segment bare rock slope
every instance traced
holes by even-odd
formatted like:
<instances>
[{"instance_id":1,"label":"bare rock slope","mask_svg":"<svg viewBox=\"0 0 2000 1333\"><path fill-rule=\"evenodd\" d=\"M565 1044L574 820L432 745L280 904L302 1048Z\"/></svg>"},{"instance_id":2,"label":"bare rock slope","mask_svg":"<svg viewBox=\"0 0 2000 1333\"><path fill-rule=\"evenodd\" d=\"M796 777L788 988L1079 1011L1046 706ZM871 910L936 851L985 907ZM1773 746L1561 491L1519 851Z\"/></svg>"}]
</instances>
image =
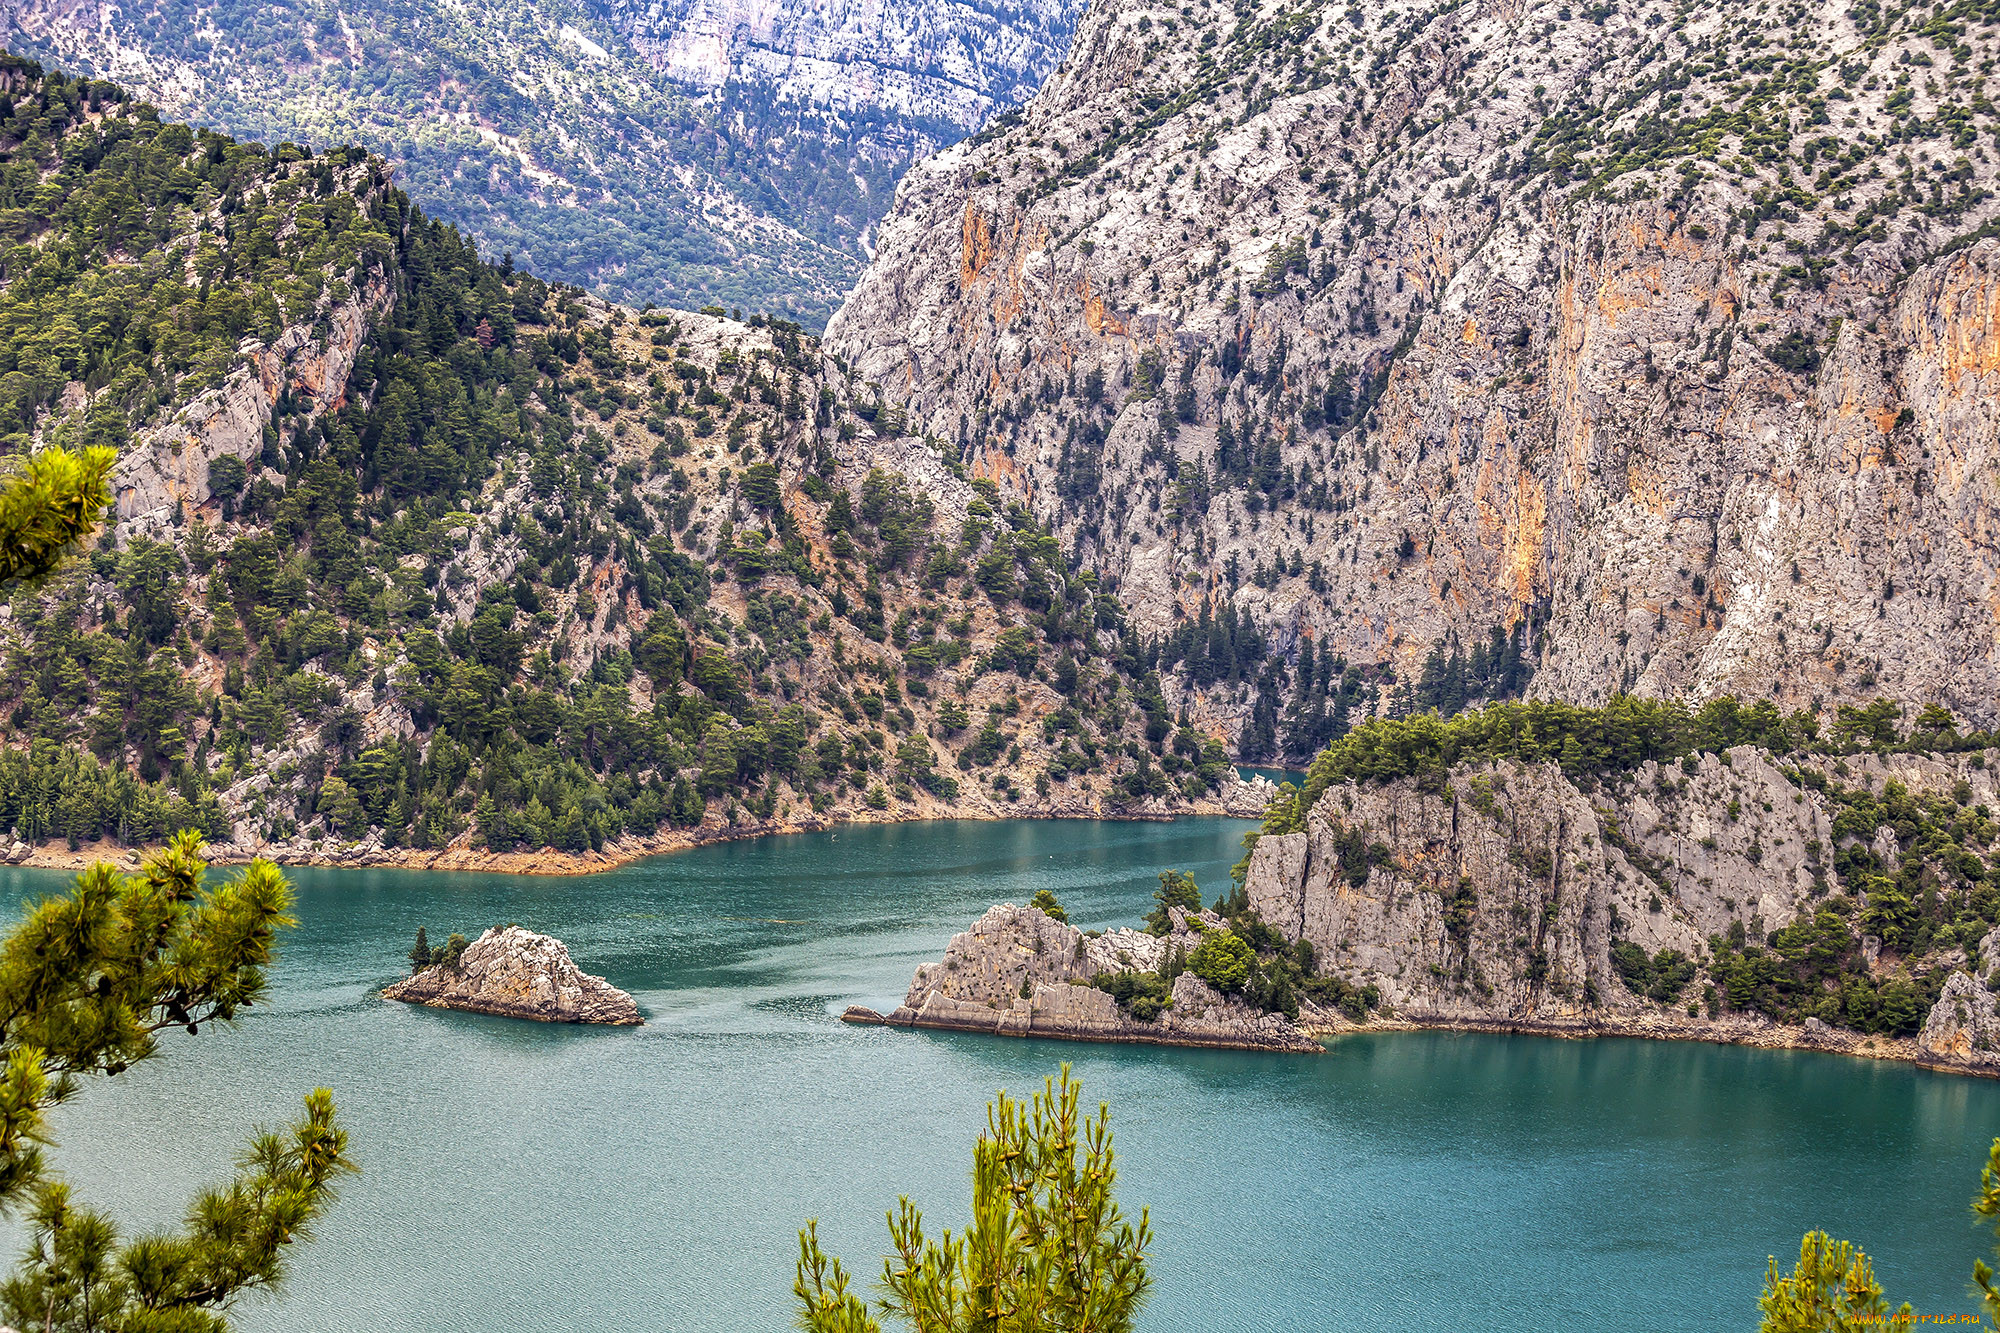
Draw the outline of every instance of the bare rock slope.
<instances>
[{"instance_id":1,"label":"bare rock slope","mask_svg":"<svg viewBox=\"0 0 2000 1333\"><path fill-rule=\"evenodd\" d=\"M563 941L514 926L490 928L466 948L455 965L436 964L382 990L384 998L436 1007L540 1021L638 1026L644 1021L630 995L608 984L602 977L585 974L574 964Z\"/></svg>"},{"instance_id":2,"label":"bare rock slope","mask_svg":"<svg viewBox=\"0 0 2000 1333\"><path fill-rule=\"evenodd\" d=\"M1098 0L1080 24L1068 59L1021 117L919 164L903 181L872 266L828 330L828 347L1010 497L1023 497L1119 585L1140 629L1161 635L1232 602L1288 653L1305 639L1357 666L1414 671L1438 640L1474 644L1496 626L1531 625L1542 645L1538 693L1591 703L1620 690L1697 699L1730 691L1809 708L1881 692L1992 721L2000 694L2000 470L1994 110L1978 73L1996 53L1994 19L1834 5L1666 8L1630 0L1597 5L1442 3L1381 12L1324 3L1171 4Z\"/></svg>"}]
</instances>

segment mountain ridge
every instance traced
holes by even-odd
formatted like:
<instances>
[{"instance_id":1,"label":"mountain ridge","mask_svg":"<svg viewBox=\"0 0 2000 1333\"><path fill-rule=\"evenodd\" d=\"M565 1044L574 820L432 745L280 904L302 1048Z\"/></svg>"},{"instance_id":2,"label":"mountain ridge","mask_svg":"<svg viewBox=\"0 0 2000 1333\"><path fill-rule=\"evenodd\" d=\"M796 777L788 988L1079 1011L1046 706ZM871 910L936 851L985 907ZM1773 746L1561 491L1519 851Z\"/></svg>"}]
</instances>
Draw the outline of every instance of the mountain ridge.
<instances>
[{"instance_id":1,"label":"mountain ridge","mask_svg":"<svg viewBox=\"0 0 2000 1333\"><path fill-rule=\"evenodd\" d=\"M512 250L533 270L630 303L761 308L818 327L862 266L871 229L899 172L915 157L974 128L991 110L1030 93L1067 38L1070 10L1045 0L996 7L943 3L900 10L698 2L648 8L616 2L511 9L402 0L353 12L330 0L287 0L275 6L242 6L227 0L144 0L143 4L19 0L0 13L0 40L25 54L120 82L173 115L262 142L359 142L399 162L402 184L433 214L464 227L491 254Z\"/></svg>"},{"instance_id":2,"label":"mountain ridge","mask_svg":"<svg viewBox=\"0 0 2000 1333\"><path fill-rule=\"evenodd\" d=\"M1236 781L1224 738L1174 719L1117 602L1029 516L903 429L899 414L857 389L794 321L627 309L480 257L460 232L426 216L359 150L264 149L168 122L111 84L50 74L12 56L0 60L0 205L16 234L0 272L0 448L109 443L124 449L104 537L45 588L17 592L0 613L0 825L56 861L103 837L138 846L192 826L241 852L332 863L631 856L718 837L857 819L1022 813L1147 816L1258 805L1258 790Z\"/></svg>"},{"instance_id":3,"label":"mountain ridge","mask_svg":"<svg viewBox=\"0 0 2000 1333\"><path fill-rule=\"evenodd\" d=\"M904 178L870 270L829 327L827 346L980 474L1022 499L1119 588L1140 629L1166 640L1232 607L1272 648L1236 709L1296 710L1302 656L1330 657L1391 694L1493 635L1524 633L1538 696L1596 703L1623 689L1670 697L1759 696L1826 714L1879 692L1993 721L2000 553L1993 540L1996 273L1993 109L1983 90L1995 19L1977 4L1927 10L1782 4L1760 16L1648 4L1436 4L1370 16L1325 4L1160 5L1111 0L1087 11L1065 62L1020 114L927 160ZM1168 676L1177 703L1213 695L1185 667Z\"/></svg>"}]
</instances>

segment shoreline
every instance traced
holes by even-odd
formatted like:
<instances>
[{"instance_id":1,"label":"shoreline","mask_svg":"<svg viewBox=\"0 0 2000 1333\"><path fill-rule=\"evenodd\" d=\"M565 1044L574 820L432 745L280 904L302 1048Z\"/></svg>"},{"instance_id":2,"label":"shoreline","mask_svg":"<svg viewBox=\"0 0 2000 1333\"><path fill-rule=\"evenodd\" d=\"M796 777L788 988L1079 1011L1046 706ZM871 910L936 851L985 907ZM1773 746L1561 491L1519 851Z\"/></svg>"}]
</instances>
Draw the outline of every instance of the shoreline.
<instances>
[{"instance_id":1,"label":"shoreline","mask_svg":"<svg viewBox=\"0 0 2000 1333\"><path fill-rule=\"evenodd\" d=\"M1043 1039L1104 1044L1125 1044L1282 1054L1319 1054L1274 1042L1195 1032L1156 1034L1135 1026L1117 1031L1082 1031L1066 1032L1040 1027L1010 1027L999 1021L984 1023L975 1021L899 1016L901 1010L886 1016L864 1006L853 1005L840 1015L841 1021L859 1026L879 1026L935 1031L958 1032L1023 1039ZM1315 1034L1307 1033L1308 1038L1317 1041Z\"/></svg>"},{"instance_id":2,"label":"shoreline","mask_svg":"<svg viewBox=\"0 0 2000 1333\"><path fill-rule=\"evenodd\" d=\"M598 851L570 852L548 847L497 853L465 846L440 849L385 848L362 842L324 849L277 844L246 848L233 843L203 845L212 866L239 866L259 858L290 868L423 870L565 877L600 873L646 859L716 844L768 837L827 832L847 827L960 820L982 822L1053 819L1149 823L1204 817L1254 819L1259 816L1234 811L1220 797L1191 802L1184 809L1111 812L1049 806L1006 812L912 810L906 813L771 820L757 823L665 830L644 838L624 837ZM60 838L33 844L15 843L11 852L0 846L0 863L10 867L78 871L105 861L126 870L136 869L160 844L126 845L107 839L82 844L72 852Z\"/></svg>"},{"instance_id":3,"label":"shoreline","mask_svg":"<svg viewBox=\"0 0 2000 1333\"><path fill-rule=\"evenodd\" d=\"M843 827L959 820L986 822L1041 819L1090 819L1114 822L1169 822L1186 817L1250 818L1212 797L1179 810L1110 812L1046 806L1013 812L915 810L891 815L771 820L759 823L665 831L646 838L623 838L600 851L566 852L551 848L497 853L464 847L435 850L372 847L364 843L329 849L277 845L245 850L231 843L206 846L212 866L238 866L261 857L288 868L425 870L566 877L604 872L649 858L727 842L832 831ZM1335 1012L1315 1009L1298 1020L1297 1031L1318 1043L1360 1033L1411 1031L1458 1032L1584 1040L1607 1037L1799 1050L1902 1063L1942 1073L2000 1079L2000 1052L1988 1061L1924 1050L1914 1038L1864 1034L1826 1026L1782 1025L1746 1016L1679 1023L1654 1014L1632 1018L1538 1019L1469 1016L1375 1017L1358 1024ZM868 1010L843 1020L861 1024L1084 1042L1293 1053L1271 1044L1137 1030L1114 1032L1007 1029L1000 1025L900 1019ZM158 845L128 846L104 839L71 850L59 839L35 845L16 843L0 863L21 868L79 871L99 861L134 870Z\"/></svg>"},{"instance_id":4,"label":"shoreline","mask_svg":"<svg viewBox=\"0 0 2000 1333\"><path fill-rule=\"evenodd\" d=\"M1744 1017L1677 1024L1652 1015L1632 1019L1556 1020L1466 1017L1413 1018L1376 1018L1356 1024L1338 1015L1319 1014L1299 1021L1300 1030L1319 1041L1372 1032L1420 1031L1529 1036L1568 1040L1623 1038L1669 1042L1687 1042L1777 1050L1797 1050L1908 1064L1936 1072L1984 1078L2000 1078L2000 1060L1974 1061L1923 1049L1915 1038L1865 1034L1826 1026L1783 1025Z\"/></svg>"},{"instance_id":5,"label":"shoreline","mask_svg":"<svg viewBox=\"0 0 2000 1333\"><path fill-rule=\"evenodd\" d=\"M1393 1032L1449 1032L1482 1035L1518 1035L1563 1040L1614 1038L1805 1051L1906 1064L1935 1072L1981 1078L2000 1078L2000 1060L1977 1061L1923 1049L1915 1038L1862 1034L1839 1028L1784 1025L1743 1017L1687 1024L1664 1021L1651 1015L1631 1019L1557 1020L1465 1017L1416 1018L1380 1017L1358 1024L1335 1012L1316 1010L1299 1018L1296 1030L1328 1051L1341 1037ZM988 1022L916 1015L905 1008L888 1015L854 1004L839 1016L848 1024L1099 1044L1125 1044L1290 1054L1312 1053L1275 1043L1196 1032L1157 1031L1133 1021L1116 1030L1078 1027L1067 1031L1060 1022L1008 1024L999 1012Z\"/></svg>"}]
</instances>

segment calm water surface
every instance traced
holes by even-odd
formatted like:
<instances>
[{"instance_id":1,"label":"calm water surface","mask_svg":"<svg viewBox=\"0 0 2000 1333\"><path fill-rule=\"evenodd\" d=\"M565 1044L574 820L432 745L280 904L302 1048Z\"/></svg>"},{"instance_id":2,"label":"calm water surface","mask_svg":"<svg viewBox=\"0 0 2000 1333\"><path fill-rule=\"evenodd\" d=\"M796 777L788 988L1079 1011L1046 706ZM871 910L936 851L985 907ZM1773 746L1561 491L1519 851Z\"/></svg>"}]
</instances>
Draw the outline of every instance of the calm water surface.
<instances>
[{"instance_id":1,"label":"calm water surface","mask_svg":"<svg viewBox=\"0 0 2000 1333\"><path fill-rule=\"evenodd\" d=\"M1309 775L1305 770L1238 766L1238 773L1246 780L1258 776L1265 777L1277 785L1288 781L1303 788Z\"/></svg>"},{"instance_id":2,"label":"calm water surface","mask_svg":"<svg viewBox=\"0 0 2000 1333\"><path fill-rule=\"evenodd\" d=\"M1189 869L1212 894L1237 856L1243 822L1194 819L1173 824L959 823L889 826L719 846L580 880L376 872L297 872L300 922L274 975L274 1002L227 1032L169 1041L165 1060L93 1086L60 1116L61 1161L86 1195L142 1226L174 1219L193 1180L220 1177L250 1127L287 1117L313 1085L333 1087L365 1173L351 1182L283 1298L244 1309L243 1328L321 1333L786 1329L796 1226L816 1214L829 1246L870 1277L886 1240L881 1213L906 1192L941 1226L963 1221L970 1145L994 1089L1027 1090L1065 1059L1113 1110L1127 1205L1150 1204L1158 1239L1149 1330L1656 1330L1752 1328L1766 1254L1794 1254L1801 1231L1820 1224L1865 1246L1892 1291L1933 1312L1970 1311L1966 1279L1982 1243L1967 1210L1985 1145L2000 1129L2000 1085L1833 1057L1635 1042L1390 1034L1344 1041L1321 1059L1092 1046L843 1027L834 1017L848 1002L892 1006L914 968L989 904L1052 887L1083 926L1130 922L1167 865ZM580 962L634 993L650 1019L638 1030L580 1030L416 1009L379 1001L420 923L433 938L510 921L563 936ZM48 872L7 871L0 889L17 897L63 883Z\"/></svg>"}]
</instances>

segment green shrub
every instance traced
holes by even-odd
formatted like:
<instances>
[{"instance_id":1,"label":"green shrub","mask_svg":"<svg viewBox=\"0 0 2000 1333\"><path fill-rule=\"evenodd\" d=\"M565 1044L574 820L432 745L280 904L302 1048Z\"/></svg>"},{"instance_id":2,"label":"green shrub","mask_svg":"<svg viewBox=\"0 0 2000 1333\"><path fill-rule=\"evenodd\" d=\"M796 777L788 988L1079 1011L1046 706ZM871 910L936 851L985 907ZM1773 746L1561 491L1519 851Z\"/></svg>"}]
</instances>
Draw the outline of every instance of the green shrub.
<instances>
[{"instance_id":1,"label":"green shrub","mask_svg":"<svg viewBox=\"0 0 2000 1333\"><path fill-rule=\"evenodd\" d=\"M1227 994L1242 990L1249 978L1256 959L1252 948L1233 932L1226 930L1212 930L1204 936L1187 961L1188 970L1218 991Z\"/></svg>"},{"instance_id":2,"label":"green shrub","mask_svg":"<svg viewBox=\"0 0 2000 1333\"><path fill-rule=\"evenodd\" d=\"M1101 972L1093 976L1091 984L1096 988L1110 994L1129 1015L1138 1021L1151 1021L1171 1006L1171 982L1153 971L1124 971L1120 972Z\"/></svg>"}]
</instances>

